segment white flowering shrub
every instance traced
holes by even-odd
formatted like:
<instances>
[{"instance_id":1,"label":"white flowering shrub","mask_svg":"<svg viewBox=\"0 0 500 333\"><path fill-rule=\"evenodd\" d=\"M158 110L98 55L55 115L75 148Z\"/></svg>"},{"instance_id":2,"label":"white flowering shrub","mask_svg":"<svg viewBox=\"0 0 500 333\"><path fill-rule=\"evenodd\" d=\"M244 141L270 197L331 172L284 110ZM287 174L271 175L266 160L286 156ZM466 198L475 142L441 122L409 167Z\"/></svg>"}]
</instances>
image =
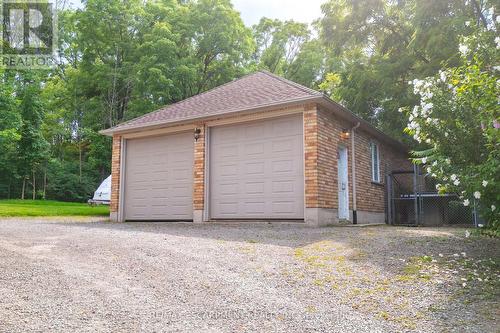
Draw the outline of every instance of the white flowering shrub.
<instances>
[{"instance_id":1,"label":"white flowering shrub","mask_svg":"<svg viewBox=\"0 0 500 333\"><path fill-rule=\"evenodd\" d=\"M441 71L436 76L410 82L414 88L414 93L420 97L420 104L411 109L401 109L401 112L406 112L409 120L406 130L416 141L429 148L413 152L415 162L421 164L426 171L438 180L437 188L441 193L451 192L460 194L464 205L477 204L482 216L489 222L488 227L498 231L500 224L500 148L499 144L500 132L500 72L498 52L500 45L500 38L496 36L496 31L486 31L464 40L459 49L463 60L462 66Z\"/></svg>"}]
</instances>

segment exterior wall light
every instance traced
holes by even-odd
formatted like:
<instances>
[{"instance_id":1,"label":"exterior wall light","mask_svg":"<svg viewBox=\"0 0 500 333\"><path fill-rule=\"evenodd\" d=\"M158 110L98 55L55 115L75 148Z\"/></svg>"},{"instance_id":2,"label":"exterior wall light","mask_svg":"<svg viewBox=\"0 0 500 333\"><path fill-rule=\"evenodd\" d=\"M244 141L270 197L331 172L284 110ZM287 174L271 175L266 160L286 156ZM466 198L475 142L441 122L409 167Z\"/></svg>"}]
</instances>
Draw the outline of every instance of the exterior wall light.
<instances>
[{"instance_id":1,"label":"exterior wall light","mask_svg":"<svg viewBox=\"0 0 500 333\"><path fill-rule=\"evenodd\" d=\"M350 133L348 129L343 129L341 133L341 138L344 139L349 139L350 135Z\"/></svg>"},{"instance_id":2,"label":"exterior wall light","mask_svg":"<svg viewBox=\"0 0 500 333\"><path fill-rule=\"evenodd\" d=\"M199 128L195 128L194 134L194 138L196 142L197 142L200 137L201 133L201 129Z\"/></svg>"}]
</instances>

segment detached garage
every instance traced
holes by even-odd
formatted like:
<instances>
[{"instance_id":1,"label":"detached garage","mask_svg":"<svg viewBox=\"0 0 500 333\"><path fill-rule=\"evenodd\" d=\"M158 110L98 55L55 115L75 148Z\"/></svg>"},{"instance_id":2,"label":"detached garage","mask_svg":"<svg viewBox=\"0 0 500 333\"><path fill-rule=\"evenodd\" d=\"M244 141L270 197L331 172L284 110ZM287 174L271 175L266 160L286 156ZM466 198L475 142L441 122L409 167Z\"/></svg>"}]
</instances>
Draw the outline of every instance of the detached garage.
<instances>
[{"instance_id":1,"label":"detached garage","mask_svg":"<svg viewBox=\"0 0 500 333\"><path fill-rule=\"evenodd\" d=\"M111 221L193 221L198 223L222 220L294 220L317 226L348 220L361 223L381 222L385 221L384 174L393 169L409 168L406 148L320 93L266 72L257 72L193 97L101 132L113 137Z\"/></svg>"}]
</instances>

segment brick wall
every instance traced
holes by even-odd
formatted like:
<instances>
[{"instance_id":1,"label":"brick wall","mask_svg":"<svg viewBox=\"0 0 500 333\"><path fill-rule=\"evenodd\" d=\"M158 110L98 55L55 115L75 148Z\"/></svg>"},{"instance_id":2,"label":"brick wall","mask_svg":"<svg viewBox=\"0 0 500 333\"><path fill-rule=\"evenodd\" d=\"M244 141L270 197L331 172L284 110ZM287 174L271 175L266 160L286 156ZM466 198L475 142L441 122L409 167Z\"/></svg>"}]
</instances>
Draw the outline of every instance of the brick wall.
<instances>
[{"instance_id":1,"label":"brick wall","mask_svg":"<svg viewBox=\"0 0 500 333\"><path fill-rule=\"evenodd\" d=\"M309 134L305 132L306 162L306 208L338 208L338 168L337 155L339 147L344 147L348 150L349 207L351 211L353 207L352 167L352 148L351 139L342 139L341 134L344 129L351 130L353 125L336 117L329 111L315 108L306 112L304 118L305 129L309 129ZM358 129L355 135L356 172L357 210L369 212L385 212L385 174L392 169L411 169L411 165L405 154L385 144L378 142L370 135ZM372 140L379 143L381 184L372 183L370 144ZM309 149L315 154L308 157ZM317 172L312 171L316 166ZM311 178L309 187L307 182Z\"/></svg>"},{"instance_id":2,"label":"brick wall","mask_svg":"<svg viewBox=\"0 0 500 333\"><path fill-rule=\"evenodd\" d=\"M385 206L385 195L384 176L386 172L387 149L381 144L374 140L362 131L357 131L355 137L356 152L357 202L357 209L361 211L378 212L384 212ZM372 140L379 145L380 167L380 184L374 183L372 181L371 155L370 144Z\"/></svg>"},{"instance_id":3,"label":"brick wall","mask_svg":"<svg viewBox=\"0 0 500 333\"><path fill-rule=\"evenodd\" d=\"M120 181L120 171L121 149L121 136L113 136L112 149L112 159L111 172L112 170L111 177L112 175L111 184L111 195L110 212L114 213L118 213L119 203Z\"/></svg>"},{"instance_id":4,"label":"brick wall","mask_svg":"<svg viewBox=\"0 0 500 333\"><path fill-rule=\"evenodd\" d=\"M305 192L305 204L306 208L319 208L319 189L318 166L319 143L318 142L318 112L316 106L310 106L305 109L303 117L304 127L304 154Z\"/></svg>"},{"instance_id":5,"label":"brick wall","mask_svg":"<svg viewBox=\"0 0 500 333\"><path fill-rule=\"evenodd\" d=\"M198 124L197 127L201 130L200 137L194 144L194 174L193 197L193 210L204 210L204 201L205 161L205 126L202 124Z\"/></svg>"},{"instance_id":6,"label":"brick wall","mask_svg":"<svg viewBox=\"0 0 500 333\"><path fill-rule=\"evenodd\" d=\"M373 212L384 212L385 208L385 203L386 187L385 189L386 176L390 171L398 169L412 170L411 162L408 159L408 155L393 147L378 141L369 135L361 131L357 131L356 136L357 191L358 195L357 205L359 210ZM378 143L380 160L380 183L372 183L370 142Z\"/></svg>"},{"instance_id":7,"label":"brick wall","mask_svg":"<svg viewBox=\"0 0 500 333\"><path fill-rule=\"evenodd\" d=\"M337 119L328 111L319 109L319 113L318 122L320 146L319 151L319 163L318 167L320 188L320 208L338 208L338 158L337 154L340 146L344 147L348 149L348 156L350 156L349 145L349 141L341 139L341 133L344 128L349 128L349 126L344 124ZM351 159L348 157L348 176L351 180ZM349 182L349 195L352 194L351 184Z\"/></svg>"}]
</instances>

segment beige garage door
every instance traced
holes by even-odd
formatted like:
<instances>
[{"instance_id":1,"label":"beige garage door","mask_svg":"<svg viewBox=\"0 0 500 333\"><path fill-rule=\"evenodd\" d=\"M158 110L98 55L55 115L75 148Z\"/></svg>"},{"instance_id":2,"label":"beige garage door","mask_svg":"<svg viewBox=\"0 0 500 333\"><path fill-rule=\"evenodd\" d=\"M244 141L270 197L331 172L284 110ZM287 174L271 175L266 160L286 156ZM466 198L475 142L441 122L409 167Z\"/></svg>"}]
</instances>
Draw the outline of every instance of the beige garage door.
<instances>
[{"instance_id":1,"label":"beige garage door","mask_svg":"<svg viewBox=\"0 0 500 333\"><path fill-rule=\"evenodd\" d=\"M210 136L210 217L216 219L304 219L303 135L302 116L292 116L249 123L211 128Z\"/></svg>"},{"instance_id":2,"label":"beige garage door","mask_svg":"<svg viewBox=\"0 0 500 333\"><path fill-rule=\"evenodd\" d=\"M124 200L124 211L126 220L193 220L193 210L192 206L194 141L192 133L179 134L127 140L126 144Z\"/></svg>"}]
</instances>

